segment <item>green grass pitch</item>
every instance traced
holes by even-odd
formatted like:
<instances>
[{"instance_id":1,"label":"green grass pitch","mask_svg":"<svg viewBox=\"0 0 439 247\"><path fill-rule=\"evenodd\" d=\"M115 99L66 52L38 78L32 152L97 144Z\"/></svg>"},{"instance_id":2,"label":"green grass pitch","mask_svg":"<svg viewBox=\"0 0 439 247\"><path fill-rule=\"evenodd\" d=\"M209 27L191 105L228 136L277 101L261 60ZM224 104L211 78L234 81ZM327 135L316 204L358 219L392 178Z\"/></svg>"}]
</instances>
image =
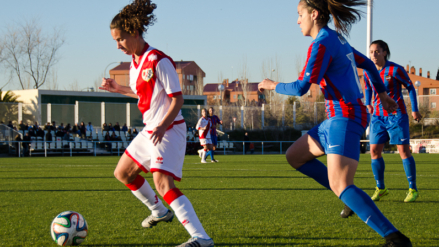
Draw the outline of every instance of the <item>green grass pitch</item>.
<instances>
[{"instance_id":1,"label":"green grass pitch","mask_svg":"<svg viewBox=\"0 0 439 247\"><path fill-rule=\"evenodd\" d=\"M380 246L384 240L356 216L346 219L338 217L344 205L332 192L324 189L313 180L304 176L287 165L284 155L217 155L218 163L201 164L198 156L186 156L182 180L177 185L192 203L207 232L214 240L216 246ZM162 223L151 229L142 229L141 221L150 214L148 209L135 198L126 187L114 178L113 171L119 157L107 157L0 158L0 246L56 246L50 235L50 223L58 213L68 210L77 211L85 217L89 226L89 234L82 246L174 246L186 241L190 237L175 217L171 224ZM386 162L386 185L391 193L381 201L376 204L393 224L411 239L414 246L439 246L439 155L431 154L414 155L417 165L417 180L420 196L415 203L403 203L408 186L400 156L396 154L388 154L383 156ZM374 192L375 184L370 165L370 155L362 155L354 183L370 195ZM152 180L151 174L142 173L151 184Z\"/></svg>"}]
</instances>

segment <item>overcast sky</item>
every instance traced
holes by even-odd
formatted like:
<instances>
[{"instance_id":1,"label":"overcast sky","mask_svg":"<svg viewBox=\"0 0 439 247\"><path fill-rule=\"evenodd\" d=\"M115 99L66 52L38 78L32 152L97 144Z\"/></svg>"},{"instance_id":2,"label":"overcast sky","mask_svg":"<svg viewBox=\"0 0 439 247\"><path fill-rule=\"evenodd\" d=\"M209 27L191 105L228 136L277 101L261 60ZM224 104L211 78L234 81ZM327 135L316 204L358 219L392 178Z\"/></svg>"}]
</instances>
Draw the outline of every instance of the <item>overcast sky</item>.
<instances>
[{"instance_id":1,"label":"overcast sky","mask_svg":"<svg viewBox=\"0 0 439 247\"><path fill-rule=\"evenodd\" d=\"M275 0L270 2L261 0L234 0L212 1L208 0L166 1L155 0L157 23L148 30L145 39L150 45L163 51L176 60L194 61L206 72L205 83L217 83L220 75L224 78L236 78L240 76L244 65L248 68L248 76L251 82L258 82L263 79L262 64L271 65L278 75L280 81L289 82L297 80L296 63L304 60L312 38L303 37L297 24L297 0ZM68 89L76 83L80 89L94 86L94 82L102 76L106 67L112 62L130 61L130 57L116 49L116 44L112 39L109 28L110 21L130 0L77 0L73 1L59 0L15 0L2 2L0 10L0 25L2 29L37 18L44 30L50 32L53 27L62 27L68 40L60 50L60 60L54 69L57 73L57 81L59 89ZM439 64L439 35L438 0L376 0L374 4L373 39L381 39L388 42L392 56L390 60L405 66L410 64L418 69L422 66L425 77L428 70L435 79ZM366 17L353 26L348 42L360 52L366 53ZM7 82L7 72L1 68L0 87ZM6 85L5 89L20 89L18 80Z\"/></svg>"}]
</instances>

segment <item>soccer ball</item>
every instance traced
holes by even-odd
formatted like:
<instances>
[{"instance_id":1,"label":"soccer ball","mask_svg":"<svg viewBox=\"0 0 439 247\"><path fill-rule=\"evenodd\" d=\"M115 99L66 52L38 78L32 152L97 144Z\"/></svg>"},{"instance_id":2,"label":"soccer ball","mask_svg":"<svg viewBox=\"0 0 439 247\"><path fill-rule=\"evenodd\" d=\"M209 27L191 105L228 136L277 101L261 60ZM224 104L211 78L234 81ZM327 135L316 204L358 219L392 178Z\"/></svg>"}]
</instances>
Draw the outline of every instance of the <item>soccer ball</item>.
<instances>
[{"instance_id":1,"label":"soccer ball","mask_svg":"<svg viewBox=\"0 0 439 247\"><path fill-rule=\"evenodd\" d=\"M78 245L83 242L86 237L88 232L88 228L87 223L81 214L73 211L66 211L57 215L54 219L51 224L51 234L52 238L57 244L61 246L65 246Z\"/></svg>"}]
</instances>

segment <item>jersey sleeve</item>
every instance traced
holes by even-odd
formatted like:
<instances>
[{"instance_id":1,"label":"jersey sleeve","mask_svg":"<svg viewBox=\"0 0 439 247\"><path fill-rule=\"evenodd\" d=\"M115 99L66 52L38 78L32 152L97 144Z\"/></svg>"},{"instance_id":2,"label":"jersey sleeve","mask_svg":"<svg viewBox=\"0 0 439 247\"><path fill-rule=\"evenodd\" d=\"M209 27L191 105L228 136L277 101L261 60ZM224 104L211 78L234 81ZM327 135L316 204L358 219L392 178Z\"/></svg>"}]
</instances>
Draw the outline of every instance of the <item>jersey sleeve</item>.
<instances>
[{"instance_id":1,"label":"jersey sleeve","mask_svg":"<svg viewBox=\"0 0 439 247\"><path fill-rule=\"evenodd\" d=\"M206 125L204 121L203 120L202 122L203 118L200 118L197 123L196 128L198 131L200 128L204 128Z\"/></svg>"},{"instance_id":2,"label":"jersey sleeve","mask_svg":"<svg viewBox=\"0 0 439 247\"><path fill-rule=\"evenodd\" d=\"M371 101L372 95L373 90L369 79L366 72L364 72L364 76L365 88L365 104L367 105L371 105Z\"/></svg>"},{"instance_id":3,"label":"jersey sleeve","mask_svg":"<svg viewBox=\"0 0 439 247\"><path fill-rule=\"evenodd\" d=\"M411 82L410 78L404 69L401 69L401 67L397 66L397 70L395 74L395 76L399 83L403 84L406 88L407 88L413 85L412 80Z\"/></svg>"},{"instance_id":4,"label":"jersey sleeve","mask_svg":"<svg viewBox=\"0 0 439 247\"><path fill-rule=\"evenodd\" d=\"M358 68L364 69L367 73L369 77L369 79L373 85L375 89L378 94L384 92L386 92L386 88L373 62L368 58L361 53L356 50L352 47L356 64Z\"/></svg>"},{"instance_id":5,"label":"jersey sleeve","mask_svg":"<svg viewBox=\"0 0 439 247\"><path fill-rule=\"evenodd\" d=\"M156 69L157 76L160 81L163 85L164 90L165 90L169 97L174 97L182 94L180 84L177 73L174 66L168 58L162 58L158 63Z\"/></svg>"},{"instance_id":6,"label":"jersey sleeve","mask_svg":"<svg viewBox=\"0 0 439 247\"><path fill-rule=\"evenodd\" d=\"M309 89L312 83L319 84L326 72L328 67L331 62L331 57L328 50L324 45L317 42L313 42L308 50L307 61L305 66L298 80L294 82L290 83L279 83L276 87L276 92L282 94L300 96L304 95Z\"/></svg>"}]
</instances>

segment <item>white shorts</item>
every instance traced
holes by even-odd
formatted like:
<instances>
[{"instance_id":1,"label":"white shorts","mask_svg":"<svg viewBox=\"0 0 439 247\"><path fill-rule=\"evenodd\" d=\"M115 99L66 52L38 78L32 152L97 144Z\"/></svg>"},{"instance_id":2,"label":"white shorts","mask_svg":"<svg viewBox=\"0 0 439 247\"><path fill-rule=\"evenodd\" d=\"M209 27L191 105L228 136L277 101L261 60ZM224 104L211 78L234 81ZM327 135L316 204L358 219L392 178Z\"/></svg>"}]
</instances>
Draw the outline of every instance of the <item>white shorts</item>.
<instances>
[{"instance_id":1,"label":"white shorts","mask_svg":"<svg viewBox=\"0 0 439 247\"><path fill-rule=\"evenodd\" d=\"M210 144L212 144L212 142L210 138L202 138L204 139L200 139L200 145L203 146Z\"/></svg>"},{"instance_id":2,"label":"white shorts","mask_svg":"<svg viewBox=\"0 0 439 247\"><path fill-rule=\"evenodd\" d=\"M171 129L167 130L161 142L154 146L152 140L150 140L151 134L145 129L140 132L133 140L127 148L125 152L130 158L134 160L139 167L146 173L149 171L153 173L157 171L167 175L172 176L175 180L180 181L182 177L182 170L186 149L186 124L184 123L174 125Z\"/></svg>"}]
</instances>

